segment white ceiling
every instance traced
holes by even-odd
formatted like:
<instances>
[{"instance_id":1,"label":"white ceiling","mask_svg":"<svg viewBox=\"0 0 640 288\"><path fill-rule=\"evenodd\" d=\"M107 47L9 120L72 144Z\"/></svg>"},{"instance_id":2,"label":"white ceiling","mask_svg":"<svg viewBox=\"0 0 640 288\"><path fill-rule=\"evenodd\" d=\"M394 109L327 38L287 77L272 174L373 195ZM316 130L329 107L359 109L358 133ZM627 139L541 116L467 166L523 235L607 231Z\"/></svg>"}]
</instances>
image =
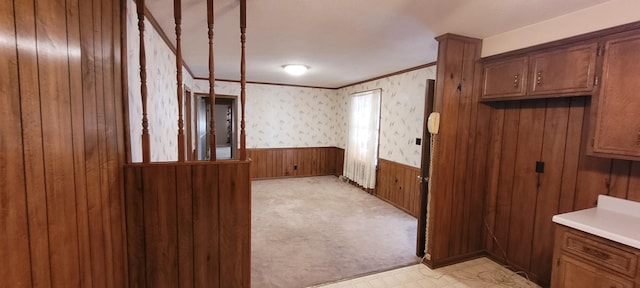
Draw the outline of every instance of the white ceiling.
<instances>
[{"instance_id":1,"label":"white ceiling","mask_svg":"<svg viewBox=\"0 0 640 288\"><path fill-rule=\"evenodd\" d=\"M454 33L481 39L552 18L607 1L604 0L384 0L247 0L247 80L251 81L334 88L435 61L437 56L437 44L433 37L446 33ZM238 80L240 71L239 0L215 0L214 50L215 54L215 75L217 79ZM206 0L183 0L183 59L197 77L208 77L208 45L206 17ZM174 41L173 0L147 0L147 6L169 38ZM285 74L280 66L296 62L312 67L305 75L296 77Z\"/></svg>"}]
</instances>

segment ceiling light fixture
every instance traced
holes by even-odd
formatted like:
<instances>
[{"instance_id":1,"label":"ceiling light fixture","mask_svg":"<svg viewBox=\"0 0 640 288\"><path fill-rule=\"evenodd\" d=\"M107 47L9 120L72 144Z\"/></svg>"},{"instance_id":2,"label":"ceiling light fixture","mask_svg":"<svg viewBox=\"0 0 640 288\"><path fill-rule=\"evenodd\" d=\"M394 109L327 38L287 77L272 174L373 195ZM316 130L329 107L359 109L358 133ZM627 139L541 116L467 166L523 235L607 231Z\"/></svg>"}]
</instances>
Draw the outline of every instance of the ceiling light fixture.
<instances>
[{"instance_id":1,"label":"ceiling light fixture","mask_svg":"<svg viewBox=\"0 0 640 288\"><path fill-rule=\"evenodd\" d=\"M282 66L285 71L289 74L291 75L298 76L304 74L309 68L309 67L305 65L295 64L288 64Z\"/></svg>"}]
</instances>

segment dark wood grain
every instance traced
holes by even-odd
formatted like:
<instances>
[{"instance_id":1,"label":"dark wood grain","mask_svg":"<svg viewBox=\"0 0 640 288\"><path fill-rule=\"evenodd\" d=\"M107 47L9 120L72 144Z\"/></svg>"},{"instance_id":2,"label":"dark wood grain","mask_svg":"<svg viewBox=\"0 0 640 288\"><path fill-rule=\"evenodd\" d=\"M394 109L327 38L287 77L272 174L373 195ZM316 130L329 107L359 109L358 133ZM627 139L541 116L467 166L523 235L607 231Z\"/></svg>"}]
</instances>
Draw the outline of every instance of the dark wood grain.
<instances>
[{"instance_id":1,"label":"dark wood grain","mask_svg":"<svg viewBox=\"0 0 640 288\"><path fill-rule=\"evenodd\" d=\"M379 159L378 166L378 173L376 187L376 196L390 203L400 209L415 217L418 217L420 200L420 192L419 181L420 169L415 167L383 159Z\"/></svg>"},{"instance_id":2,"label":"dark wood grain","mask_svg":"<svg viewBox=\"0 0 640 288\"><path fill-rule=\"evenodd\" d=\"M251 231L250 227L251 221L251 183L248 174L250 170L249 162L244 164L224 165L219 166L219 226L219 235L220 287L227 287L250 288L250 261L251 257L250 252Z\"/></svg>"},{"instance_id":3,"label":"dark wood grain","mask_svg":"<svg viewBox=\"0 0 640 288\"><path fill-rule=\"evenodd\" d=\"M178 263L178 287L194 287L194 255L193 210L193 199L192 168L191 166L178 166L176 169L176 183L177 199L176 203L177 219Z\"/></svg>"},{"instance_id":4,"label":"dark wood grain","mask_svg":"<svg viewBox=\"0 0 640 288\"><path fill-rule=\"evenodd\" d=\"M128 271L129 287L146 287L146 242L144 227L145 227L144 190L142 174L142 169L138 168L125 168L124 179L125 185L124 189L125 199L127 237Z\"/></svg>"},{"instance_id":5,"label":"dark wood grain","mask_svg":"<svg viewBox=\"0 0 640 288\"><path fill-rule=\"evenodd\" d=\"M317 176L328 175L334 175L338 176L342 174L343 158L344 150L334 147L307 147L303 148L261 148L247 149L248 158L252 160L251 169L252 179L258 179Z\"/></svg>"},{"instance_id":6,"label":"dark wood grain","mask_svg":"<svg viewBox=\"0 0 640 288\"><path fill-rule=\"evenodd\" d=\"M214 57L214 0L207 0L207 14L208 48L209 53L208 58L208 76L209 90L210 108L211 118L210 116L209 130L210 144L209 151L216 151L215 114L215 97L216 99L214 80L215 82ZM210 153L210 161L216 161L216 153Z\"/></svg>"},{"instance_id":7,"label":"dark wood grain","mask_svg":"<svg viewBox=\"0 0 640 288\"><path fill-rule=\"evenodd\" d=\"M201 288L208 287L221 287L219 281L220 277L219 246L219 231L220 227L219 212L220 208L219 201L219 195L220 191L218 185L219 173L218 166L210 165L204 166L193 166L192 171L193 195L193 211L194 257L193 261L194 269L194 279L195 287Z\"/></svg>"},{"instance_id":8,"label":"dark wood grain","mask_svg":"<svg viewBox=\"0 0 640 288\"><path fill-rule=\"evenodd\" d=\"M9 40L0 47L0 68L3 72L0 82L0 128L2 132L2 139L0 143L0 178L0 210L3 214L0 218L0 255L4 264L0 271L0 287L29 287L33 285L31 281L31 264L29 252L29 236L24 162L22 154L24 148L21 135L22 125L20 110L20 98L14 96L19 95L18 81L19 77L18 66L18 56L16 50L16 27L15 18L26 17L19 12L14 16L13 1L4 1L0 5L0 33Z\"/></svg>"}]
</instances>

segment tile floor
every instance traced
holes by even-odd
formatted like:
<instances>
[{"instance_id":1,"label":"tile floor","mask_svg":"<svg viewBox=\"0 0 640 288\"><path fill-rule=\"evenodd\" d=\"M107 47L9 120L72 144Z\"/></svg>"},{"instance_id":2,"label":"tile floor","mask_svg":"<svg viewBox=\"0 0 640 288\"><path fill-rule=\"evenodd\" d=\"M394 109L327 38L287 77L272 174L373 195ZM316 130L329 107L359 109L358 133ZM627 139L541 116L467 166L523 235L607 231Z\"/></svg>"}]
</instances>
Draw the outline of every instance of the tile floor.
<instances>
[{"instance_id":1,"label":"tile floor","mask_svg":"<svg viewBox=\"0 0 640 288\"><path fill-rule=\"evenodd\" d=\"M316 287L329 288L436 288L445 287L449 288L478 287L541 287L515 273L486 258L481 258L433 270L422 264L418 264L406 267L335 283L322 285Z\"/></svg>"}]
</instances>

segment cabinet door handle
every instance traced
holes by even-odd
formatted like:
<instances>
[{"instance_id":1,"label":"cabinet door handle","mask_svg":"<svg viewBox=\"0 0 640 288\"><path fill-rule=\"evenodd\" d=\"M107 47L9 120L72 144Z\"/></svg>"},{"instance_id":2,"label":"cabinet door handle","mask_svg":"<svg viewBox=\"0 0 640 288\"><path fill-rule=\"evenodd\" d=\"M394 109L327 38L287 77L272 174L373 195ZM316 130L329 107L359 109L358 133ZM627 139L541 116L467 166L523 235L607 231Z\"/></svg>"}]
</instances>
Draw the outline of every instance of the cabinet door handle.
<instances>
[{"instance_id":1,"label":"cabinet door handle","mask_svg":"<svg viewBox=\"0 0 640 288\"><path fill-rule=\"evenodd\" d=\"M543 81L543 78L542 71L538 71L536 75L536 81L537 85L542 85Z\"/></svg>"},{"instance_id":2,"label":"cabinet door handle","mask_svg":"<svg viewBox=\"0 0 640 288\"><path fill-rule=\"evenodd\" d=\"M589 247L583 246L582 251L589 255L593 256L602 260L607 260L611 258L611 256L607 253L594 249Z\"/></svg>"},{"instance_id":3,"label":"cabinet door handle","mask_svg":"<svg viewBox=\"0 0 640 288\"><path fill-rule=\"evenodd\" d=\"M514 86L515 88L519 87L519 81L520 75L521 74L518 73L514 74L513 88Z\"/></svg>"}]
</instances>

